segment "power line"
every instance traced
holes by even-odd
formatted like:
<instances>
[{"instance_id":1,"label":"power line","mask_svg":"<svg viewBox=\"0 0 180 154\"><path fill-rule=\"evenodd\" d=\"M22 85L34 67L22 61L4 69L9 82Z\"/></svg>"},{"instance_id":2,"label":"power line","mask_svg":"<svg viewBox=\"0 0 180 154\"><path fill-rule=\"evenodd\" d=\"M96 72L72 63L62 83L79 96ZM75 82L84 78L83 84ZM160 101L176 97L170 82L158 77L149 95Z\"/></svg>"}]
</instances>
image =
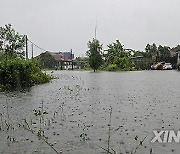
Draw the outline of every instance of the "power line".
<instances>
[{"instance_id":1,"label":"power line","mask_svg":"<svg viewBox=\"0 0 180 154\"><path fill-rule=\"evenodd\" d=\"M45 52L49 51L50 50L46 50L42 48L33 42L27 37L26 36L27 41L28 41L32 44L31 49L32 47L32 59L34 56L34 52L33 45L37 47L39 49ZM26 51L27 56L28 55L28 51ZM72 51L71 49L71 53L72 55ZM26 50L28 50L27 48ZM26 44L26 46L27 46L27 45Z\"/></svg>"},{"instance_id":2,"label":"power line","mask_svg":"<svg viewBox=\"0 0 180 154\"><path fill-rule=\"evenodd\" d=\"M46 52L47 50L44 49L40 47L34 43L28 38L28 41L41 50Z\"/></svg>"}]
</instances>

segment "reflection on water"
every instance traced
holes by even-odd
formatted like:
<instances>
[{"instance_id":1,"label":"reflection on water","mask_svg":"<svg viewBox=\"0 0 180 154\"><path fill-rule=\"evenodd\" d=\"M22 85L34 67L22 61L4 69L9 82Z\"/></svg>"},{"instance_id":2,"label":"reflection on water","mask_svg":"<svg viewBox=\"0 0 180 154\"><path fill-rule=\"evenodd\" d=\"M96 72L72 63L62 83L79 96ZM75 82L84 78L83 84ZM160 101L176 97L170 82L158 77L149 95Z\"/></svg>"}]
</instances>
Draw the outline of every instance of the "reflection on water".
<instances>
[{"instance_id":1,"label":"reflection on water","mask_svg":"<svg viewBox=\"0 0 180 154\"><path fill-rule=\"evenodd\" d=\"M1 115L0 132L1 136L0 143L0 153L50 153L54 152L50 147L36 136L21 127L17 125L23 123L23 119L27 120L31 128L36 131L43 130L45 136L48 137L48 141L53 144L54 148L63 153L82 154L80 153L96 154L104 151L98 146L107 147L108 134L109 114L110 105L112 108L112 122L110 146L119 153L131 152L145 136L148 136L143 145L139 148L137 153L149 154L151 147L155 153L161 154L174 152L175 153L180 153L178 145L174 143L168 144L149 143L153 137L153 130L178 130L180 126L179 120L180 116L180 102L179 87L180 87L179 72L175 71L159 71L125 72L99 72L95 73L89 72L63 71L56 71L53 75L60 77L50 83L32 87L30 91L26 91L22 93L18 92L0 94L0 117ZM8 125L12 125L7 129Z\"/></svg>"}]
</instances>

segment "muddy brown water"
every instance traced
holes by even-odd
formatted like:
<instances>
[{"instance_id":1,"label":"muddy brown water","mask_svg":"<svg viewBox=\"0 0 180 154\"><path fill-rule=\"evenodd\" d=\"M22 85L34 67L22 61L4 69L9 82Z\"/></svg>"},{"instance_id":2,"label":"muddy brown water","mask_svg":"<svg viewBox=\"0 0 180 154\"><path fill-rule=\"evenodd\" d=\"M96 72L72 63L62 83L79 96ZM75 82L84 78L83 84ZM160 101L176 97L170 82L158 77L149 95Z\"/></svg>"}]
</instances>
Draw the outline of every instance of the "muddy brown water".
<instances>
[{"instance_id":1,"label":"muddy brown water","mask_svg":"<svg viewBox=\"0 0 180 154\"><path fill-rule=\"evenodd\" d=\"M115 152L125 154L135 150L139 143L146 137L142 145L137 150L136 154L149 154L151 150L156 154L180 154L180 143L157 143L159 142L151 143L152 138L154 137L153 130L180 130L180 72L172 70L173 71L148 71L126 72L97 72L97 73L81 71L62 71L46 72L58 77L50 83L45 84L32 87L29 91L23 92L0 93L0 154L17 154L56 153L52 148L56 149L59 153L68 154L93 154L106 153L102 148L107 149L108 145L109 127L111 128L109 145ZM112 107L111 126L109 124L111 107ZM41 139L47 136L48 145ZM40 136L38 137L38 130Z\"/></svg>"}]
</instances>

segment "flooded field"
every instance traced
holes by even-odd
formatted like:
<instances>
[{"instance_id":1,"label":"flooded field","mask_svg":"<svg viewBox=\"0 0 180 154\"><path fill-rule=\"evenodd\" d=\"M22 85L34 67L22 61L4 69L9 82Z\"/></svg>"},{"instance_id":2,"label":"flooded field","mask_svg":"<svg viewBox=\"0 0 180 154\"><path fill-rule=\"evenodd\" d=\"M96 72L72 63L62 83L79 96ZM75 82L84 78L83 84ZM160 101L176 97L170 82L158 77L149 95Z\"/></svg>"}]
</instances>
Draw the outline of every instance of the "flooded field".
<instances>
[{"instance_id":1,"label":"flooded field","mask_svg":"<svg viewBox=\"0 0 180 154\"><path fill-rule=\"evenodd\" d=\"M22 93L18 92L8 93L0 93L0 153L3 154L44 154L54 153L71 154L94 154L105 153L109 146L112 152L115 151L119 154L135 153L140 154L147 154L151 153L156 154L180 154L179 143L171 142L173 143L150 143L154 136L153 130L171 130L178 131L180 128L180 72L172 70L173 71L150 71L128 72L100 72L94 73L90 72L66 71L56 71L50 74L59 77L50 83L32 87L30 90ZM139 143L143 140L142 145Z\"/></svg>"}]
</instances>

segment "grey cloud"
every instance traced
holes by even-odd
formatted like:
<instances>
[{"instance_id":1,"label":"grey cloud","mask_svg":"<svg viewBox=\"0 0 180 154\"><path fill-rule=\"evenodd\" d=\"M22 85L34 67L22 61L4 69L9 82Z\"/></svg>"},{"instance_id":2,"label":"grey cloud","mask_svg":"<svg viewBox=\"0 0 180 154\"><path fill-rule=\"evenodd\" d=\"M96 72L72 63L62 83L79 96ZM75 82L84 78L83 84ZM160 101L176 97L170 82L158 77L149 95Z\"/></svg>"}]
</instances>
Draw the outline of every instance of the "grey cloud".
<instances>
[{"instance_id":1,"label":"grey cloud","mask_svg":"<svg viewBox=\"0 0 180 154\"><path fill-rule=\"evenodd\" d=\"M96 21L96 17L98 12L98 25L97 34L99 40L103 43L105 49L107 44L111 43L118 39L128 48L132 48L138 50L143 50L146 44L154 42L158 44L173 46L179 44L179 39L180 33L179 29L180 25L179 17L180 13L180 0L33 0L29 1L25 0L2 0L0 14L0 26L3 26L8 23L12 23L13 27L19 32L28 35L31 40L40 46L45 49L54 51L69 50L72 48L76 56L86 53L87 47L87 42L94 37L94 29ZM40 50L36 50L36 55L40 53Z\"/></svg>"}]
</instances>

